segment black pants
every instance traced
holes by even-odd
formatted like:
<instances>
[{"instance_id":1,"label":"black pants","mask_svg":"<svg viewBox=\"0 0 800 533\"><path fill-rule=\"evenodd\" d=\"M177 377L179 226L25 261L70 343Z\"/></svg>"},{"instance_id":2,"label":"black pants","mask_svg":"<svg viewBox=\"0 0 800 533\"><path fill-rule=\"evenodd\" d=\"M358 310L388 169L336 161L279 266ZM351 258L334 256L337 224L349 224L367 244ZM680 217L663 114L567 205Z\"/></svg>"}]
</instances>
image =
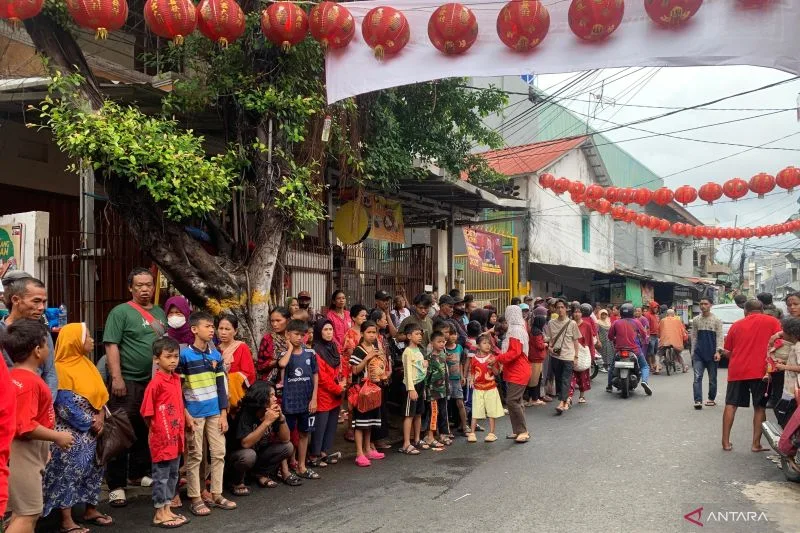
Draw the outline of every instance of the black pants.
<instances>
[{"instance_id":1,"label":"black pants","mask_svg":"<svg viewBox=\"0 0 800 533\"><path fill-rule=\"evenodd\" d=\"M112 412L118 409L123 409L131 423L136 439L129 450L108 463L106 474L107 483L110 491L126 487L129 479L139 479L144 476L149 475L151 467L151 460L148 439L148 429L140 413L143 398L147 383L125 380L127 392L125 396L119 398L111 392L108 403L108 409Z\"/></svg>"},{"instance_id":2,"label":"black pants","mask_svg":"<svg viewBox=\"0 0 800 533\"><path fill-rule=\"evenodd\" d=\"M340 407L338 406L331 410L316 413L315 431L311 434L311 445L309 455L316 457L320 456L322 451L330 454L337 429Z\"/></svg>"},{"instance_id":3,"label":"black pants","mask_svg":"<svg viewBox=\"0 0 800 533\"><path fill-rule=\"evenodd\" d=\"M372 430L371 440L375 441L388 439L389 435L388 419L389 417L387 402L389 395L389 385L381 385L382 399L380 408L381 424L380 428Z\"/></svg>"},{"instance_id":4,"label":"black pants","mask_svg":"<svg viewBox=\"0 0 800 533\"><path fill-rule=\"evenodd\" d=\"M283 460L287 459L293 455L294 448L291 442L282 443L276 442L258 448L258 452L254 449L241 449L231 453L226 460L226 478L232 485L239 485L243 483L246 475L251 472L255 475L260 476L274 475Z\"/></svg>"},{"instance_id":5,"label":"black pants","mask_svg":"<svg viewBox=\"0 0 800 533\"><path fill-rule=\"evenodd\" d=\"M556 393L560 401L566 402L569 396L570 386L573 373L574 364L573 361L567 361L552 357L551 361L555 379Z\"/></svg>"},{"instance_id":6,"label":"black pants","mask_svg":"<svg viewBox=\"0 0 800 533\"><path fill-rule=\"evenodd\" d=\"M447 417L447 402L446 397L434 400L430 400L426 402L426 406L425 413L422 418L421 431L423 434L429 430L430 430L433 423L433 404L436 404L437 411L435 423L436 431L438 431L440 435L449 435L449 427Z\"/></svg>"}]
</instances>

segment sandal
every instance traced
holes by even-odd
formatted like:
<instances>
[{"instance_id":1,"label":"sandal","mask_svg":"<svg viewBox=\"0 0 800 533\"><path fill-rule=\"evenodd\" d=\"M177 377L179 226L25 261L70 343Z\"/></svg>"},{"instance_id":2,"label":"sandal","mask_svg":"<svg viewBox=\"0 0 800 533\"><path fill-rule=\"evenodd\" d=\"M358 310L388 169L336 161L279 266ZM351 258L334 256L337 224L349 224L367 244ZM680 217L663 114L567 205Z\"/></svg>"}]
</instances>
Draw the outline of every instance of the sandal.
<instances>
[{"instance_id":1,"label":"sandal","mask_svg":"<svg viewBox=\"0 0 800 533\"><path fill-rule=\"evenodd\" d=\"M586 404L587 402L586 398L584 397L580 397L578 401L579 404Z\"/></svg>"},{"instance_id":2,"label":"sandal","mask_svg":"<svg viewBox=\"0 0 800 533\"><path fill-rule=\"evenodd\" d=\"M333 465L338 463L342 456L341 452L334 452L334 453L323 456L320 458L323 460L328 464Z\"/></svg>"},{"instance_id":3,"label":"sandal","mask_svg":"<svg viewBox=\"0 0 800 533\"><path fill-rule=\"evenodd\" d=\"M127 506L128 503L126 498L126 494L124 489L114 489L109 494L109 503L111 507L119 508Z\"/></svg>"},{"instance_id":4,"label":"sandal","mask_svg":"<svg viewBox=\"0 0 800 533\"><path fill-rule=\"evenodd\" d=\"M434 440L428 443L426 443L430 448L435 449L439 449L444 448L445 445L438 441L439 440L434 439Z\"/></svg>"},{"instance_id":5,"label":"sandal","mask_svg":"<svg viewBox=\"0 0 800 533\"><path fill-rule=\"evenodd\" d=\"M74 526L76 527L68 528L62 528L58 529L59 533L90 533L90 529L79 526Z\"/></svg>"},{"instance_id":6,"label":"sandal","mask_svg":"<svg viewBox=\"0 0 800 533\"><path fill-rule=\"evenodd\" d=\"M707 400L705 403L705 405L710 407L715 406L717 405L715 401L713 400Z\"/></svg>"},{"instance_id":7,"label":"sandal","mask_svg":"<svg viewBox=\"0 0 800 533\"><path fill-rule=\"evenodd\" d=\"M268 476L258 477L257 482L258 486L262 488L276 488L279 484Z\"/></svg>"},{"instance_id":8,"label":"sandal","mask_svg":"<svg viewBox=\"0 0 800 533\"><path fill-rule=\"evenodd\" d=\"M100 514L90 517L86 517L84 516L81 522L87 523L97 527L108 527L114 525L115 522L111 516L105 514L99 513Z\"/></svg>"},{"instance_id":9,"label":"sandal","mask_svg":"<svg viewBox=\"0 0 800 533\"><path fill-rule=\"evenodd\" d=\"M408 455L418 455L421 453L414 445L410 445L406 448L399 448L397 452Z\"/></svg>"},{"instance_id":10,"label":"sandal","mask_svg":"<svg viewBox=\"0 0 800 533\"><path fill-rule=\"evenodd\" d=\"M293 471L290 475L283 479L282 480L285 484L289 486L296 487L302 485L302 481Z\"/></svg>"},{"instance_id":11,"label":"sandal","mask_svg":"<svg viewBox=\"0 0 800 533\"><path fill-rule=\"evenodd\" d=\"M173 529L181 527L188 522L187 521L177 517L172 519L159 522L156 521L152 522L152 526L155 527L169 529ZM72 529L68 531L73 531Z\"/></svg>"},{"instance_id":12,"label":"sandal","mask_svg":"<svg viewBox=\"0 0 800 533\"><path fill-rule=\"evenodd\" d=\"M296 471L296 474L300 477L306 479L313 480L320 479L320 475L314 471L310 469L306 469L304 472Z\"/></svg>"},{"instance_id":13,"label":"sandal","mask_svg":"<svg viewBox=\"0 0 800 533\"><path fill-rule=\"evenodd\" d=\"M311 466L317 468L325 468L329 465L325 461L323 457L317 457L319 458L312 459L308 459L306 462L307 466Z\"/></svg>"},{"instance_id":14,"label":"sandal","mask_svg":"<svg viewBox=\"0 0 800 533\"><path fill-rule=\"evenodd\" d=\"M211 510L209 508L206 503L202 501L193 502L190 506L190 512L196 516L207 516L211 514Z\"/></svg>"},{"instance_id":15,"label":"sandal","mask_svg":"<svg viewBox=\"0 0 800 533\"><path fill-rule=\"evenodd\" d=\"M237 504L221 496L217 497L219 498L214 499L212 503L214 507L224 510L234 510L237 508Z\"/></svg>"},{"instance_id":16,"label":"sandal","mask_svg":"<svg viewBox=\"0 0 800 533\"><path fill-rule=\"evenodd\" d=\"M517 438L517 435L515 434L507 434L505 438L509 440L513 440Z\"/></svg>"},{"instance_id":17,"label":"sandal","mask_svg":"<svg viewBox=\"0 0 800 533\"><path fill-rule=\"evenodd\" d=\"M414 446L418 449L422 448L420 449L428 450L430 449L430 445L423 440L419 440Z\"/></svg>"},{"instance_id":18,"label":"sandal","mask_svg":"<svg viewBox=\"0 0 800 533\"><path fill-rule=\"evenodd\" d=\"M233 495L238 497L249 496L250 494L250 489L245 485L239 485L231 488L230 490Z\"/></svg>"}]
</instances>

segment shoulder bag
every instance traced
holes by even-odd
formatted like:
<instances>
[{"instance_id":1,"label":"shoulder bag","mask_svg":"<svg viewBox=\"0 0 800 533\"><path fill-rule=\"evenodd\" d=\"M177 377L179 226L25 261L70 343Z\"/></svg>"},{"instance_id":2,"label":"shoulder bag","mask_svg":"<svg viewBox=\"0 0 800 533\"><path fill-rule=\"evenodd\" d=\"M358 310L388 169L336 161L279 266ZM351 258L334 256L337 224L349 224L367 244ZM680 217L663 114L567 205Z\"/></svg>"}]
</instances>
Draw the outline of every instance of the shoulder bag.
<instances>
[{"instance_id":1,"label":"shoulder bag","mask_svg":"<svg viewBox=\"0 0 800 533\"><path fill-rule=\"evenodd\" d=\"M565 339L564 335L572 320L568 320L566 325L560 330L553 339L553 346L552 350L555 355L559 355L562 349ZM558 342L559 339L561 339L561 343L557 347L555 346Z\"/></svg>"},{"instance_id":2,"label":"shoulder bag","mask_svg":"<svg viewBox=\"0 0 800 533\"><path fill-rule=\"evenodd\" d=\"M137 311L148 324L158 338L163 337L166 333L166 329L163 324L152 316L152 314L133 301L128 301L128 305Z\"/></svg>"},{"instance_id":3,"label":"shoulder bag","mask_svg":"<svg viewBox=\"0 0 800 533\"><path fill-rule=\"evenodd\" d=\"M106 415L104 421L103 428L97 438L95 460L98 466L105 466L110 461L120 455L131 447L135 440L135 435L129 419L127 415L123 409L117 409L113 413L104 405Z\"/></svg>"}]
</instances>

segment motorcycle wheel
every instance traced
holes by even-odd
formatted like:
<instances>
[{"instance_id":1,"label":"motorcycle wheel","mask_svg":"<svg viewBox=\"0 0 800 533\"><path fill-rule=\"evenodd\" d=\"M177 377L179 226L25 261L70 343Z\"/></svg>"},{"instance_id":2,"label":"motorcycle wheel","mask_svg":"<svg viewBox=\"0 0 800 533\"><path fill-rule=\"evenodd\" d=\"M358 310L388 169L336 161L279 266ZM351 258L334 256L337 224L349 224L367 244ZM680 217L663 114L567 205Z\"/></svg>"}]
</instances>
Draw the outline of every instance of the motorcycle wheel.
<instances>
[{"instance_id":1,"label":"motorcycle wheel","mask_svg":"<svg viewBox=\"0 0 800 533\"><path fill-rule=\"evenodd\" d=\"M666 372L667 376L671 376L671 368L673 364L673 362L671 361L669 356L666 356L666 360L664 365Z\"/></svg>"},{"instance_id":2,"label":"motorcycle wheel","mask_svg":"<svg viewBox=\"0 0 800 533\"><path fill-rule=\"evenodd\" d=\"M789 466L786 457L781 456L780 460L781 468L788 482L800 483L800 475Z\"/></svg>"},{"instance_id":3,"label":"motorcycle wheel","mask_svg":"<svg viewBox=\"0 0 800 533\"><path fill-rule=\"evenodd\" d=\"M599 371L599 365L593 360L591 364L591 373L590 375L592 380L598 375Z\"/></svg>"},{"instance_id":4,"label":"motorcycle wheel","mask_svg":"<svg viewBox=\"0 0 800 533\"><path fill-rule=\"evenodd\" d=\"M629 379L623 379L625 380L621 380L620 386L621 385L620 389L622 398L628 398L629 394L629 387L630 383Z\"/></svg>"}]
</instances>

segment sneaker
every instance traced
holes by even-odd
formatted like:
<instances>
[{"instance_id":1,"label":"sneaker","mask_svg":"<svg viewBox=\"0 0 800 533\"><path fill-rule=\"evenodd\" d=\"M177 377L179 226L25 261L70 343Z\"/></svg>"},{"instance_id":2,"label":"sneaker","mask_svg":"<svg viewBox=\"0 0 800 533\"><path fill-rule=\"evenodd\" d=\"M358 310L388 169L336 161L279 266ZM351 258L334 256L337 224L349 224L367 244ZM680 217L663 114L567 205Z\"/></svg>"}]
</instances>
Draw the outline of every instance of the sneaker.
<instances>
[{"instance_id":1,"label":"sneaker","mask_svg":"<svg viewBox=\"0 0 800 533\"><path fill-rule=\"evenodd\" d=\"M371 450L367 455L368 460L379 460L384 459L385 455L384 453L379 452L375 450Z\"/></svg>"},{"instance_id":2,"label":"sneaker","mask_svg":"<svg viewBox=\"0 0 800 533\"><path fill-rule=\"evenodd\" d=\"M355 460L355 464L360 467L367 467L371 466L371 463L369 459L365 456L361 455L362 456L357 456Z\"/></svg>"},{"instance_id":3,"label":"sneaker","mask_svg":"<svg viewBox=\"0 0 800 533\"><path fill-rule=\"evenodd\" d=\"M475 431L478 432L483 432L486 430L483 427L478 424L476 424L476 428Z\"/></svg>"},{"instance_id":4,"label":"sneaker","mask_svg":"<svg viewBox=\"0 0 800 533\"><path fill-rule=\"evenodd\" d=\"M606 392L611 393L613 392L613 390L612 386L608 386L605 388Z\"/></svg>"},{"instance_id":5,"label":"sneaker","mask_svg":"<svg viewBox=\"0 0 800 533\"><path fill-rule=\"evenodd\" d=\"M702 403L703 402L697 401L694 404L694 408L697 410L701 410L703 406Z\"/></svg>"},{"instance_id":6,"label":"sneaker","mask_svg":"<svg viewBox=\"0 0 800 533\"><path fill-rule=\"evenodd\" d=\"M608 370L604 368L600 368L599 371L601 373L606 373L607 375L608 371Z\"/></svg>"},{"instance_id":7,"label":"sneaker","mask_svg":"<svg viewBox=\"0 0 800 533\"><path fill-rule=\"evenodd\" d=\"M470 433L468 434L467 435L467 442L472 443L473 443L477 442L477 438L475 434L476 433Z\"/></svg>"},{"instance_id":8,"label":"sneaker","mask_svg":"<svg viewBox=\"0 0 800 533\"><path fill-rule=\"evenodd\" d=\"M650 396L652 395L652 389L650 385L646 382L642 382L642 386L647 395Z\"/></svg>"},{"instance_id":9,"label":"sneaker","mask_svg":"<svg viewBox=\"0 0 800 533\"><path fill-rule=\"evenodd\" d=\"M497 440L497 436L493 433L488 433L484 439L485 442L494 442Z\"/></svg>"}]
</instances>

